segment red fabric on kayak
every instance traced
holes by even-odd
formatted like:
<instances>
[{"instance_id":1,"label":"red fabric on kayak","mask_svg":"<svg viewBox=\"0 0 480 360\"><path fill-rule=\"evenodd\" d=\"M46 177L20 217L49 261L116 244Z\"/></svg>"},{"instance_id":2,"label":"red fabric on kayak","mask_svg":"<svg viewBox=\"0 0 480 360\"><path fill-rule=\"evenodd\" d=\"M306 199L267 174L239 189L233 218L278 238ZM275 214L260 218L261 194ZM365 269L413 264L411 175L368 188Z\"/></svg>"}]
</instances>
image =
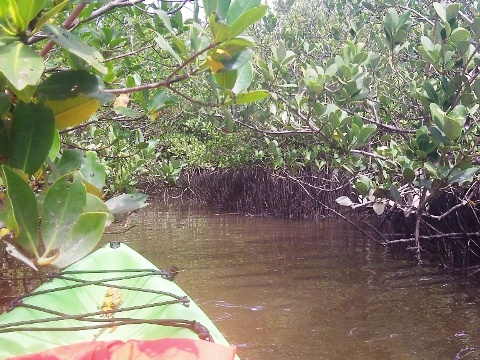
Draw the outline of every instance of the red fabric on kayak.
<instances>
[{"instance_id":1,"label":"red fabric on kayak","mask_svg":"<svg viewBox=\"0 0 480 360\"><path fill-rule=\"evenodd\" d=\"M201 340L197 340L185 338L168 338L156 340L130 340L126 342L117 340L108 342L96 341L85 342L64 346L54 348L38 353L14 357L6 360L122 360L233 360L235 356L235 347L230 347Z\"/></svg>"}]
</instances>

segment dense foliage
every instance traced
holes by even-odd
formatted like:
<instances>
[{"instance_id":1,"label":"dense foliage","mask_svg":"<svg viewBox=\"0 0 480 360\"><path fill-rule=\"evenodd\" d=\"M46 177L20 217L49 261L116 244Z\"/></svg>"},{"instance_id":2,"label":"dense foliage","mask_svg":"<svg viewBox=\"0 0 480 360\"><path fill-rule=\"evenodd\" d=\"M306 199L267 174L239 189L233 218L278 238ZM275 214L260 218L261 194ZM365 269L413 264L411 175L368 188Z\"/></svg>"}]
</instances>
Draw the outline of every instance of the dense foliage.
<instances>
[{"instance_id":1,"label":"dense foliage","mask_svg":"<svg viewBox=\"0 0 480 360\"><path fill-rule=\"evenodd\" d=\"M204 1L202 10L206 20L199 18L200 3L194 1L190 19L184 22L181 9L186 3L149 2L120 0L106 1L7 0L0 3L0 176L3 190L0 194L0 236L10 253L34 267L41 265L66 266L80 259L95 247L114 214L131 211L145 205L145 196L141 194L118 195L119 191L131 186L129 178L144 171L148 161L157 161L155 165L166 181L174 183L179 167L175 159L158 159L157 148L160 139L143 137L144 128L136 125L146 117L153 122L161 120L163 113L173 106L179 108L181 98L205 107L218 107L228 104L245 104L269 96L265 90L246 91L252 81L252 39L243 35L246 29L264 16L268 8L259 1ZM194 91L199 88L210 88L198 95ZM131 97L136 103L134 107L127 107ZM104 202L105 196L117 195ZM106 185L107 174L112 185Z\"/></svg>"},{"instance_id":2,"label":"dense foliage","mask_svg":"<svg viewBox=\"0 0 480 360\"><path fill-rule=\"evenodd\" d=\"M10 0L0 4L0 117L0 158L4 191L1 199L0 236L36 258L36 263L66 264L76 259L57 261L74 245L85 241L84 254L96 244L113 211L128 211L144 203L141 195L114 197L134 188L139 177L149 177L173 186L184 167L229 168L256 163L293 178L300 168L348 172L357 194L338 198L338 204L356 209L369 208L380 214L393 211L415 219L414 239L420 257L422 227L442 233L433 223L460 209L468 209L476 216L474 192L480 163L478 155L480 80L480 2L441 3L381 0L278 0L268 9L257 0L184 1L176 2L131 0L96 1ZM430 203L446 193L455 199L448 209L432 211ZM41 255L37 249L42 241L45 248ZM113 203L100 201L113 196Z\"/></svg>"}]
</instances>

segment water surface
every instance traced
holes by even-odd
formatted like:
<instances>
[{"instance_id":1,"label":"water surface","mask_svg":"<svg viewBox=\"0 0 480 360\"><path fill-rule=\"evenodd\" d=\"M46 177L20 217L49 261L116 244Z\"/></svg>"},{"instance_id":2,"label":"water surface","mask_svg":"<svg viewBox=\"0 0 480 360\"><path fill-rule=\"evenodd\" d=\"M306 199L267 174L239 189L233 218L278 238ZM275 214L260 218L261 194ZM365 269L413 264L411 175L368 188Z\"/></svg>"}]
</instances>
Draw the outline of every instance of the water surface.
<instances>
[{"instance_id":1,"label":"water surface","mask_svg":"<svg viewBox=\"0 0 480 360\"><path fill-rule=\"evenodd\" d=\"M230 342L237 345L242 359L396 359L400 360L451 359L480 359L480 286L439 274L435 267L419 267L409 261L394 259L388 251L364 238L344 222L332 220L321 222L280 220L221 213L201 207L177 204L166 205L160 201L130 218L127 225L136 225L126 233L107 236L107 240L120 239L143 254L161 268L169 268L173 263L182 270L176 280L217 324Z\"/></svg>"}]
</instances>

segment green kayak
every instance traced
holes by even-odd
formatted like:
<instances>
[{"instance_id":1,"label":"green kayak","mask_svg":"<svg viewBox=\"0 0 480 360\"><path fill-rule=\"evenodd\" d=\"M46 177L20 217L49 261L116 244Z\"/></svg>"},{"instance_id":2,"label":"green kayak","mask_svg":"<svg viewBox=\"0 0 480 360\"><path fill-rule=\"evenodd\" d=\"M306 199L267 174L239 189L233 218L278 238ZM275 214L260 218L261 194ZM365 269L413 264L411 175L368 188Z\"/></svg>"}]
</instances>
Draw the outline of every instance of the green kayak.
<instances>
[{"instance_id":1,"label":"green kayak","mask_svg":"<svg viewBox=\"0 0 480 360\"><path fill-rule=\"evenodd\" d=\"M234 359L234 347L230 346L222 334L205 314L170 277L172 273L160 270L138 253L124 244L114 242L106 245L83 259L60 272L49 275L51 279L40 286L30 294L22 297L12 303L11 309L0 316L0 360L19 356L48 351L50 355L55 353L57 346L64 351L74 344L82 344L76 347L83 349L96 348L102 343L103 350L113 344L123 344L133 341L136 349L141 347L138 342L145 341L153 346L165 346L165 339L169 339L168 347L177 344L184 352L188 350L185 341L191 341L199 346L194 357L158 357L158 359L213 359L212 353L228 354L218 359ZM53 357L23 357L27 359L64 359L60 356ZM138 359L132 355L121 359ZM206 353L202 355L204 346Z\"/></svg>"}]
</instances>

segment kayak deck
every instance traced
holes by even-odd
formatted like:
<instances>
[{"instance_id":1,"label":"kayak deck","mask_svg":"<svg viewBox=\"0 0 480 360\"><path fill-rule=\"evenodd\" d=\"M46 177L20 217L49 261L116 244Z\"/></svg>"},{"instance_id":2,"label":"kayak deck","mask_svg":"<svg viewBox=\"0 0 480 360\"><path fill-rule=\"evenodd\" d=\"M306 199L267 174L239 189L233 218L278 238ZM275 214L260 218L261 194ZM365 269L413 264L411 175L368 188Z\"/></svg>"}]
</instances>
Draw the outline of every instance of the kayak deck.
<instances>
[{"instance_id":1,"label":"kayak deck","mask_svg":"<svg viewBox=\"0 0 480 360\"><path fill-rule=\"evenodd\" d=\"M203 339L228 346L228 342L207 316L188 296L183 290L169 279L170 273L160 270L142 256L124 244L112 243L103 247L61 272L49 275L49 280L40 286L30 294L22 297L12 303L12 310L0 315L0 358L5 358L42 351L59 346L88 341L137 340L151 340L169 338Z\"/></svg>"}]
</instances>

